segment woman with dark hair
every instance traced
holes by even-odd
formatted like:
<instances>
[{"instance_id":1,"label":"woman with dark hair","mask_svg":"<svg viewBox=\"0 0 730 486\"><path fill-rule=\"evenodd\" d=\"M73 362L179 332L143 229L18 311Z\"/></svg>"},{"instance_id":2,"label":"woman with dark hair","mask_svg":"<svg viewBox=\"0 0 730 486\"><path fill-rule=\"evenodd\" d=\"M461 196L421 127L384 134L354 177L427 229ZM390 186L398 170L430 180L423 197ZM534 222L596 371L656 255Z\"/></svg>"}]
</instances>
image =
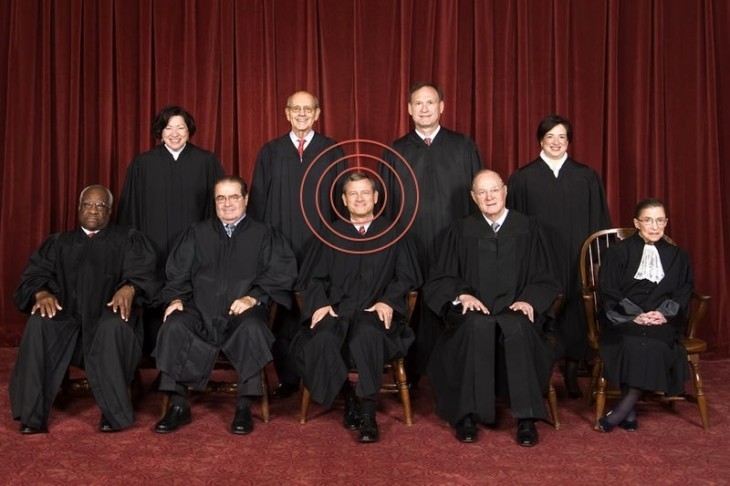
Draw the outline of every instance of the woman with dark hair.
<instances>
[{"instance_id":1,"label":"woman with dark hair","mask_svg":"<svg viewBox=\"0 0 730 486\"><path fill-rule=\"evenodd\" d=\"M603 363L603 375L611 385L621 388L623 398L617 406L600 419L596 429L602 432L610 432L616 426L632 431L639 427L634 406L645 390L660 391L670 396L681 394L689 374L686 351L681 341L687 324L689 305L693 289L693 278L687 252L662 239L668 220L663 202L656 199L645 199L637 204L633 221L639 232L624 241L607 249L604 255L599 277L602 311L600 315L601 323L600 352Z\"/></svg>"},{"instance_id":2,"label":"woman with dark hair","mask_svg":"<svg viewBox=\"0 0 730 486\"><path fill-rule=\"evenodd\" d=\"M223 168L214 154L194 146L189 140L197 130L193 116L182 107L170 105L163 108L156 116L152 124L152 135L162 142L150 151L137 155L129 166L121 196L118 223L135 227L151 240L156 250L158 271L163 279L166 259L177 237L191 224L212 216L215 209L213 198L214 187L217 180L224 176ZM145 313L145 354L149 354L154 345L162 314L153 310Z\"/></svg>"},{"instance_id":3,"label":"woman with dark hair","mask_svg":"<svg viewBox=\"0 0 730 486\"><path fill-rule=\"evenodd\" d=\"M600 177L593 169L570 158L567 151L573 137L573 130L570 121L558 115L549 115L540 122L536 133L541 150L538 158L515 171L508 181L507 206L537 219L541 224L554 255L555 276L566 296L563 311L557 316L553 327L559 339L560 354L566 358L565 381L569 397L580 398L582 393L578 384L577 373L579 362L592 357L587 338L587 327L580 287L579 262L581 248L586 238L596 231L611 227L611 223L604 190Z\"/></svg>"}]
</instances>

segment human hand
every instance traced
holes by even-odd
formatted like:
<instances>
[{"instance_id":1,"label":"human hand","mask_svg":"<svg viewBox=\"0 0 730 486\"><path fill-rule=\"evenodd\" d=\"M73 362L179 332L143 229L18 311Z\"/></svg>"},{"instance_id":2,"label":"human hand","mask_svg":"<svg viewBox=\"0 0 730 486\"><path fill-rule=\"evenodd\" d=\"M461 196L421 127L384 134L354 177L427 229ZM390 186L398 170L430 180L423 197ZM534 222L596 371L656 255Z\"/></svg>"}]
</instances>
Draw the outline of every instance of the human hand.
<instances>
[{"instance_id":1,"label":"human hand","mask_svg":"<svg viewBox=\"0 0 730 486\"><path fill-rule=\"evenodd\" d=\"M312 316L311 321L310 328L314 328L318 322L322 320L325 316L329 315L333 317L338 317L334 310L332 306L326 306L316 310Z\"/></svg>"},{"instance_id":2,"label":"human hand","mask_svg":"<svg viewBox=\"0 0 730 486\"><path fill-rule=\"evenodd\" d=\"M135 290L132 285L124 285L114 294L110 302L107 303L107 306L112 308L113 312L116 313L119 311L121 317L124 321L128 321L133 301Z\"/></svg>"},{"instance_id":3,"label":"human hand","mask_svg":"<svg viewBox=\"0 0 730 486\"><path fill-rule=\"evenodd\" d=\"M170 303L166 309L163 316L163 323L165 322L168 316L172 313L176 311L183 311L184 306L182 301L178 299L176 299L171 302Z\"/></svg>"},{"instance_id":4,"label":"human hand","mask_svg":"<svg viewBox=\"0 0 730 486\"><path fill-rule=\"evenodd\" d=\"M229 309L229 315L239 315L249 309L253 307L257 304L257 300L250 296L245 296L238 299L234 300Z\"/></svg>"},{"instance_id":5,"label":"human hand","mask_svg":"<svg viewBox=\"0 0 730 486\"><path fill-rule=\"evenodd\" d=\"M518 301L511 304L509 308L514 311L518 311L522 313L527 316L530 322L534 322L534 310L531 304L523 301Z\"/></svg>"},{"instance_id":6,"label":"human hand","mask_svg":"<svg viewBox=\"0 0 730 486\"><path fill-rule=\"evenodd\" d=\"M365 309L366 312L377 312L379 319L383 322L386 329L390 329L391 323L392 323L393 311L392 307L382 302L378 302L369 308Z\"/></svg>"},{"instance_id":7,"label":"human hand","mask_svg":"<svg viewBox=\"0 0 730 486\"><path fill-rule=\"evenodd\" d=\"M36 293L35 297L36 301L31 310L31 314L35 314L36 311L39 311L41 316L51 318L55 317L58 310L62 310L62 308L56 297L48 291L43 290Z\"/></svg>"},{"instance_id":8,"label":"human hand","mask_svg":"<svg viewBox=\"0 0 730 486\"><path fill-rule=\"evenodd\" d=\"M457 297L462 306L462 315L469 311L474 311L481 312L484 314L490 314L488 309L480 300L473 296L469 294L462 294Z\"/></svg>"}]
</instances>

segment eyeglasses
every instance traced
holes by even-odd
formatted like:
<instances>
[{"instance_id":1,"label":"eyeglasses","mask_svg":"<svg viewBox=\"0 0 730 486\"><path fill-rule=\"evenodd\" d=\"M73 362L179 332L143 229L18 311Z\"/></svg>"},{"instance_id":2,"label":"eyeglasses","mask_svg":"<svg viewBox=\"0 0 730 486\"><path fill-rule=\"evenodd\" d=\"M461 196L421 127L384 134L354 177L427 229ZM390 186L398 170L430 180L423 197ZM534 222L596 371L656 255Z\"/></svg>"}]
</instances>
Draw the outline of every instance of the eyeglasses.
<instances>
[{"instance_id":1,"label":"eyeglasses","mask_svg":"<svg viewBox=\"0 0 730 486\"><path fill-rule=\"evenodd\" d=\"M655 224L660 227L664 226L668 223L668 218L664 217L655 218L645 217L646 218L637 219L639 222L647 226L651 226Z\"/></svg>"},{"instance_id":2,"label":"eyeglasses","mask_svg":"<svg viewBox=\"0 0 730 486\"><path fill-rule=\"evenodd\" d=\"M499 186L495 186L491 188L487 189L481 189L474 191L475 196L479 198L483 198L487 196L487 194L494 196L498 195L501 191L504 186L505 185L501 185Z\"/></svg>"},{"instance_id":3,"label":"eyeglasses","mask_svg":"<svg viewBox=\"0 0 730 486\"><path fill-rule=\"evenodd\" d=\"M304 113L309 114L313 113L314 110L315 112L315 107L309 106L287 106L287 107L291 112L295 113L299 113L303 111Z\"/></svg>"},{"instance_id":4,"label":"eyeglasses","mask_svg":"<svg viewBox=\"0 0 730 486\"><path fill-rule=\"evenodd\" d=\"M85 201L80 204L80 205L82 209L86 211L90 211L93 207L94 208L98 211L108 210L109 206L107 203L101 202L93 202Z\"/></svg>"},{"instance_id":5,"label":"eyeglasses","mask_svg":"<svg viewBox=\"0 0 730 486\"><path fill-rule=\"evenodd\" d=\"M219 195L215 197L215 202L218 204L223 204L227 202L236 203L241 200L243 196L239 194L235 194L233 195L226 196L222 195Z\"/></svg>"}]
</instances>

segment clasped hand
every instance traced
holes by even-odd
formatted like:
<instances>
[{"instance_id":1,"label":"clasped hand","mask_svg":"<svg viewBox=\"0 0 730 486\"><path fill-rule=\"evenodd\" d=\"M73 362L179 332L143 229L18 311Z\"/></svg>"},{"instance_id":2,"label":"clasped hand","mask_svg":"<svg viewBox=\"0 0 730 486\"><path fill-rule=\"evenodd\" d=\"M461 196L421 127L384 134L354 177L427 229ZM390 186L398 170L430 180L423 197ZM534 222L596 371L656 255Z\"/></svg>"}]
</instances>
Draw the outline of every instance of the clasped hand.
<instances>
[{"instance_id":1,"label":"clasped hand","mask_svg":"<svg viewBox=\"0 0 730 486\"><path fill-rule=\"evenodd\" d=\"M667 322L666 317L658 311L648 311L650 312L643 313L634 318L634 323L641 325L659 325L663 324Z\"/></svg>"}]
</instances>

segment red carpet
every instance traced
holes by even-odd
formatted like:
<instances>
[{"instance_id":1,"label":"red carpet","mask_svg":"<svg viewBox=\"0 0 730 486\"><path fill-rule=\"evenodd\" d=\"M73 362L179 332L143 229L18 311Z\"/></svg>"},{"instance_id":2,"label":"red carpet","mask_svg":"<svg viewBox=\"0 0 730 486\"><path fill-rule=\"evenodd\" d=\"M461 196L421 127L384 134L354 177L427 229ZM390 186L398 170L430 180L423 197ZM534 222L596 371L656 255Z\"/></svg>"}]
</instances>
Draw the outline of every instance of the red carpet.
<instances>
[{"instance_id":1,"label":"red carpet","mask_svg":"<svg viewBox=\"0 0 730 486\"><path fill-rule=\"evenodd\" d=\"M458 444L452 430L433 414L433 400L426 384L414 401L414 426L408 427L402 423L402 408L395 398L384 397L379 406L380 441L375 444L357 444L356 434L341 427L342 403L328 413L313 403L308 424L298 424L299 397L272 403L270 424L261 423L258 407L254 411L256 428L251 436L234 436L227 431L233 412L233 397L225 395L196 396L193 400L193 423L174 434L161 435L151 432L160 412L160 394L148 392L140 403L136 425L127 431L113 434L97 433L99 413L90 396L74 397L65 409L53 408L47 435L20 436L17 422L11 421L6 386L16 351L12 348L0 348L0 411L0 483L7 484L204 484L575 484L727 484L730 480L730 451L728 447L730 387L725 377L730 376L730 360L704 362L703 370L710 407L711 431L703 432L694 403L678 403L673 411L651 402L639 405L640 429L634 434L619 429L607 435L592 431L592 412L583 401L566 400L561 380L554 379L560 398L561 429L556 431L545 423L538 424L540 443L534 448L519 447L514 441L514 422L506 408L501 411L502 421L496 428L481 428L478 443ZM148 387L155 374L148 370L143 376Z\"/></svg>"}]
</instances>

